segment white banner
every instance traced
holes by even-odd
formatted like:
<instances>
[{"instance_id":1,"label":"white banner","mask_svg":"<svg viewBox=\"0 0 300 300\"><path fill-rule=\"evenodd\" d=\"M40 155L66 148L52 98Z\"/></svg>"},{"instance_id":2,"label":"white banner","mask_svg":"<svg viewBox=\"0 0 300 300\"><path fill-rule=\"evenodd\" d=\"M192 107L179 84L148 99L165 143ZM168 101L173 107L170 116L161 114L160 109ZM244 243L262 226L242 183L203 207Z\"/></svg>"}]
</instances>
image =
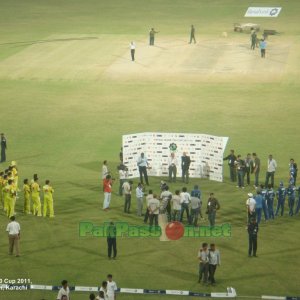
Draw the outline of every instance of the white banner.
<instances>
[{"instance_id":1,"label":"white banner","mask_svg":"<svg viewBox=\"0 0 300 300\"><path fill-rule=\"evenodd\" d=\"M280 7L249 7L246 12L245 15L245 17L278 17L280 12L282 8Z\"/></svg>"},{"instance_id":2,"label":"white banner","mask_svg":"<svg viewBox=\"0 0 300 300\"><path fill-rule=\"evenodd\" d=\"M185 296L189 295L189 291L173 290L166 290L166 294L169 295L187 295Z\"/></svg>"},{"instance_id":3,"label":"white banner","mask_svg":"<svg viewBox=\"0 0 300 300\"><path fill-rule=\"evenodd\" d=\"M96 292L98 291L98 287L89 287L79 286L75 286L75 291L92 292L90 291Z\"/></svg>"},{"instance_id":4,"label":"white banner","mask_svg":"<svg viewBox=\"0 0 300 300\"><path fill-rule=\"evenodd\" d=\"M52 290L52 286L46 285L30 285L30 289L41 290Z\"/></svg>"},{"instance_id":5,"label":"white banner","mask_svg":"<svg viewBox=\"0 0 300 300\"><path fill-rule=\"evenodd\" d=\"M181 178L181 157L184 151L190 156L191 162L189 174L191 178L208 178L217 181L223 181L223 154L229 137L220 137L204 134L167 133L147 132L149 133L140 133L127 135L123 135L123 161L128 169L129 178L135 178L139 177L139 173L137 165L137 161L142 151L147 158L150 166L148 171L148 175L153 176L168 176L169 159L171 152L174 152L177 159L177 177ZM170 151L170 144L176 144L176 151Z\"/></svg>"},{"instance_id":6,"label":"white banner","mask_svg":"<svg viewBox=\"0 0 300 300\"><path fill-rule=\"evenodd\" d=\"M144 292L144 290L143 289L139 289L125 288L121 288L120 291L122 293L126 293L139 294L143 294Z\"/></svg>"}]
</instances>

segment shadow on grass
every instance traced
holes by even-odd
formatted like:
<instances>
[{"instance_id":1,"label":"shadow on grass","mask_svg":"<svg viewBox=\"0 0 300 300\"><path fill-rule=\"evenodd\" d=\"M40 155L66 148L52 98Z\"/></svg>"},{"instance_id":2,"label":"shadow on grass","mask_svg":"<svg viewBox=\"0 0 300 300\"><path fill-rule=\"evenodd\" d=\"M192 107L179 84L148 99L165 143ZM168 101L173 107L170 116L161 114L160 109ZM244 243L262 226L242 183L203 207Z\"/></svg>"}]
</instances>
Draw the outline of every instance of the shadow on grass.
<instances>
[{"instance_id":1,"label":"shadow on grass","mask_svg":"<svg viewBox=\"0 0 300 300\"><path fill-rule=\"evenodd\" d=\"M23 160L30 159L40 157L44 155L44 153L39 153L37 154L25 156L17 156L14 158L17 162L19 160Z\"/></svg>"},{"instance_id":2,"label":"shadow on grass","mask_svg":"<svg viewBox=\"0 0 300 300\"><path fill-rule=\"evenodd\" d=\"M74 245L72 246L72 250L73 250L84 253L85 255L87 254L99 257L106 258L106 255L102 254L101 254L99 249L95 248L95 251L94 248L87 246L89 247L82 247ZM106 243L106 238L102 238L104 243ZM106 248L106 245L105 246Z\"/></svg>"},{"instance_id":3,"label":"shadow on grass","mask_svg":"<svg viewBox=\"0 0 300 300\"><path fill-rule=\"evenodd\" d=\"M76 164L76 166L89 170L99 173L99 177L100 175L101 170L99 161L91 161L93 162L89 162Z\"/></svg>"},{"instance_id":4,"label":"shadow on grass","mask_svg":"<svg viewBox=\"0 0 300 300\"><path fill-rule=\"evenodd\" d=\"M85 40L98 39L98 37L84 37L80 38L69 38L53 39L43 40L27 41L11 42L5 43L1 43L0 46L5 45L10 45L27 44L35 44L44 43L59 42L63 42L76 41Z\"/></svg>"},{"instance_id":5,"label":"shadow on grass","mask_svg":"<svg viewBox=\"0 0 300 300\"><path fill-rule=\"evenodd\" d=\"M90 191L97 192L97 193L102 191L101 186L100 188L100 183L99 186L97 186L90 184L82 184L77 182L73 182L67 181L66 183L81 189L89 190Z\"/></svg>"}]
</instances>

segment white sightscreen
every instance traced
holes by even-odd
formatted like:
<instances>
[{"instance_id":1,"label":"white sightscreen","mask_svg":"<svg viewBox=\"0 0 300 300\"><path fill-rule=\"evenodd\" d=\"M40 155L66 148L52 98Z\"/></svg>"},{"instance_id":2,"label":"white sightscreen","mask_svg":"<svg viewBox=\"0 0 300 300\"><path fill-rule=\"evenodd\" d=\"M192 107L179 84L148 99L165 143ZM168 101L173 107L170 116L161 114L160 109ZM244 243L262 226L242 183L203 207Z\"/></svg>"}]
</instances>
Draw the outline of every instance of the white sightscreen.
<instances>
[{"instance_id":1,"label":"white sightscreen","mask_svg":"<svg viewBox=\"0 0 300 300\"><path fill-rule=\"evenodd\" d=\"M229 137L219 137L206 134L165 133L151 132L123 135L122 139L123 151L123 162L128 167L129 173L129 178L134 178L139 177L137 162L139 156L143 151L147 158L151 168L147 170L149 176L168 176L168 162L171 152L169 145L174 142L177 146L177 149L174 153L178 160L177 173L177 177L181 177L181 157L183 152L187 152L191 159L190 172L190 178L208 178L212 180L219 181L223 181L223 154Z\"/></svg>"}]
</instances>

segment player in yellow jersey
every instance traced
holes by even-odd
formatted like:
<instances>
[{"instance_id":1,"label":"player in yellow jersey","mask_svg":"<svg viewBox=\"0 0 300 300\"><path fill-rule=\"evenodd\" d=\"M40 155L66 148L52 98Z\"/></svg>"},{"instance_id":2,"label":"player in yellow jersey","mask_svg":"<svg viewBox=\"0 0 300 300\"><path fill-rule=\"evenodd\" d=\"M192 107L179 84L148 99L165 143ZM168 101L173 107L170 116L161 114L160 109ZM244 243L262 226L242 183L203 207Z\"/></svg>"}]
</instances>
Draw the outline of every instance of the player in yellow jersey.
<instances>
[{"instance_id":1,"label":"player in yellow jersey","mask_svg":"<svg viewBox=\"0 0 300 300\"><path fill-rule=\"evenodd\" d=\"M23 183L24 183L23 187L24 201L24 213L27 214L31 214L30 209L30 192L31 194L30 186L28 182L28 179L24 179Z\"/></svg>"},{"instance_id":2,"label":"player in yellow jersey","mask_svg":"<svg viewBox=\"0 0 300 300\"><path fill-rule=\"evenodd\" d=\"M7 198L7 215L9 218L15 215L15 211L16 195L16 188L15 188L13 180L9 179L8 182L8 186L7 184L8 189Z\"/></svg>"},{"instance_id":3,"label":"player in yellow jersey","mask_svg":"<svg viewBox=\"0 0 300 300\"><path fill-rule=\"evenodd\" d=\"M45 184L43 187L44 197L44 201L43 216L46 217L47 215L47 211L49 208L49 214L50 218L53 217L54 217L53 200L53 196L54 190L50 185L50 181L48 180L46 180Z\"/></svg>"},{"instance_id":4,"label":"player in yellow jersey","mask_svg":"<svg viewBox=\"0 0 300 300\"><path fill-rule=\"evenodd\" d=\"M8 176L8 180L13 180L14 182L14 177L10 169L7 174Z\"/></svg>"},{"instance_id":5,"label":"player in yellow jersey","mask_svg":"<svg viewBox=\"0 0 300 300\"><path fill-rule=\"evenodd\" d=\"M2 188L3 204L3 208L6 213L7 210L7 199L8 187L7 183L8 184L7 176L6 173L3 177L2 184Z\"/></svg>"},{"instance_id":6,"label":"player in yellow jersey","mask_svg":"<svg viewBox=\"0 0 300 300\"><path fill-rule=\"evenodd\" d=\"M14 178L14 183L17 189L18 189L18 171L16 166L16 162L14 161L12 161L11 164L11 171Z\"/></svg>"},{"instance_id":7,"label":"player in yellow jersey","mask_svg":"<svg viewBox=\"0 0 300 300\"><path fill-rule=\"evenodd\" d=\"M35 176L34 181L31 185L31 193L33 205L33 215L42 216L41 209L40 192L40 187L38 183L38 178L36 177Z\"/></svg>"}]
</instances>

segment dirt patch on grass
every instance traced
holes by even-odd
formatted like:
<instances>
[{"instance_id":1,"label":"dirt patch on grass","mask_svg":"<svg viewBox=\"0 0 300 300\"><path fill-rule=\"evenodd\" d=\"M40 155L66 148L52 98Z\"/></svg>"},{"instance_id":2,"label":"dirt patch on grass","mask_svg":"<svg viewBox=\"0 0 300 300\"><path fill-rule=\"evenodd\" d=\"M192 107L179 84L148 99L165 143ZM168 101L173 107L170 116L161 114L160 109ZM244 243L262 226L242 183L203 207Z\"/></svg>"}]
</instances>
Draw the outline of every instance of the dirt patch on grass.
<instances>
[{"instance_id":1,"label":"dirt patch on grass","mask_svg":"<svg viewBox=\"0 0 300 300\"><path fill-rule=\"evenodd\" d=\"M293 43L289 41L283 43L279 37L273 37L268 43L266 59L260 58L260 49L250 50L250 42L245 35L230 37L203 38L198 40L198 44L188 44L185 40L174 37L161 37L156 41L156 45L152 47L147 44L146 40L137 38L136 61L132 62L130 57L129 40L127 36L103 35L99 36L73 35L55 35L44 40L29 42L26 48L0 62L0 78L49 80L100 80L104 78L108 79L121 80L143 79L148 80L166 80L170 79L185 80L223 81L227 80L246 81L250 80L269 81L278 79L290 72L298 75L297 65L289 58Z\"/></svg>"}]
</instances>

